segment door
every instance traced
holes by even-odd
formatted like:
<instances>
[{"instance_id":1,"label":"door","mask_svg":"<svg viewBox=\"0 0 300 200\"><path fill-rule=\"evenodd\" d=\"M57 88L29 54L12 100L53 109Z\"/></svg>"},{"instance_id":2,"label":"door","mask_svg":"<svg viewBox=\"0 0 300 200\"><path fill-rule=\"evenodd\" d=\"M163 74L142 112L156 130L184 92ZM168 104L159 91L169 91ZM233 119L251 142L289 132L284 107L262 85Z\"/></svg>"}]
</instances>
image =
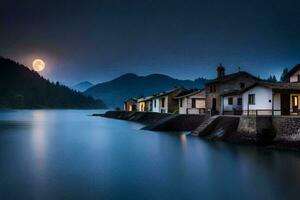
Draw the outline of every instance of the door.
<instances>
[{"instance_id":1,"label":"door","mask_svg":"<svg viewBox=\"0 0 300 200\"><path fill-rule=\"evenodd\" d=\"M299 100L298 102L298 96L292 96L292 107L293 113L298 113L298 104Z\"/></svg>"},{"instance_id":2,"label":"door","mask_svg":"<svg viewBox=\"0 0 300 200\"><path fill-rule=\"evenodd\" d=\"M213 98L212 101L212 111L216 111L216 98Z\"/></svg>"},{"instance_id":3,"label":"door","mask_svg":"<svg viewBox=\"0 0 300 200\"><path fill-rule=\"evenodd\" d=\"M289 115L290 113L290 95L288 94L281 94L281 115Z\"/></svg>"}]
</instances>

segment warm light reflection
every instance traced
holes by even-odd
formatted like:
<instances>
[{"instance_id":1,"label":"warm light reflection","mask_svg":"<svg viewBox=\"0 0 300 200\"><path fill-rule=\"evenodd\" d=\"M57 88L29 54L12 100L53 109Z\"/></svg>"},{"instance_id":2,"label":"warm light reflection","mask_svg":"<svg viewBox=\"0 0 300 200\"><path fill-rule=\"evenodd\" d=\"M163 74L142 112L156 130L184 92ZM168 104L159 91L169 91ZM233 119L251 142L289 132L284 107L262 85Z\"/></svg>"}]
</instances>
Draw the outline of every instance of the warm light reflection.
<instances>
[{"instance_id":1,"label":"warm light reflection","mask_svg":"<svg viewBox=\"0 0 300 200\"><path fill-rule=\"evenodd\" d=\"M187 142L187 138L186 134L182 134L181 133L180 138L181 143L186 143Z\"/></svg>"}]
</instances>

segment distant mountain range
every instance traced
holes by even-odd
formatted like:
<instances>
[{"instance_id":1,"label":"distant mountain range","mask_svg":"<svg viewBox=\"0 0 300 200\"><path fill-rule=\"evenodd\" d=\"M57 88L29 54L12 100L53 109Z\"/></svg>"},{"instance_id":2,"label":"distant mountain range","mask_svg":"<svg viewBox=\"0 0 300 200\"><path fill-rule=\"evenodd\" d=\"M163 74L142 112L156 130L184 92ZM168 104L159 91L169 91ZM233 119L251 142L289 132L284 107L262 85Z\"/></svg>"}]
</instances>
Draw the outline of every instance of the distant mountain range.
<instances>
[{"instance_id":1,"label":"distant mountain range","mask_svg":"<svg viewBox=\"0 0 300 200\"><path fill-rule=\"evenodd\" d=\"M96 100L81 93L70 89L66 86L62 85L58 82L54 83L49 81L45 79L36 72L31 70L23 65L11 60L0 57L0 94L0 108L79 108L83 109L88 108L105 108L105 104L100 100Z\"/></svg>"},{"instance_id":2,"label":"distant mountain range","mask_svg":"<svg viewBox=\"0 0 300 200\"><path fill-rule=\"evenodd\" d=\"M89 95L95 98L101 98L105 103L108 107L113 108L118 107L122 107L124 101L131 97L138 97L151 95L162 91L169 90L175 87L184 87L188 89L198 88L202 88L207 79L199 78L193 81L191 80L182 80L176 79L166 75L158 74L153 74L146 76L139 76L135 74L129 73L121 76L117 78L107 82L97 84L87 89L83 94Z\"/></svg>"},{"instance_id":3,"label":"distant mountain range","mask_svg":"<svg viewBox=\"0 0 300 200\"><path fill-rule=\"evenodd\" d=\"M73 89L77 91L83 92L94 85L94 84L91 83L87 81L82 81L84 82L81 82L73 86L72 89Z\"/></svg>"}]
</instances>

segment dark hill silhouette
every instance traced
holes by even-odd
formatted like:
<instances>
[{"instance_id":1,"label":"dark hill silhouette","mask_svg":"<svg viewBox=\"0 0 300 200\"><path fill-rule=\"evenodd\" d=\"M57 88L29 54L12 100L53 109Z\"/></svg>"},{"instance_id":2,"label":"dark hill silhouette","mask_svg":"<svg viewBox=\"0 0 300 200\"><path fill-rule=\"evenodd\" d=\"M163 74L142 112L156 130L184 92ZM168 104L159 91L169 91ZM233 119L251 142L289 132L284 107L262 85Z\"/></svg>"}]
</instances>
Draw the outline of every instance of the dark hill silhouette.
<instances>
[{"instance_id":1,"label":"dark hill silhouette","mask_svg":"<svg viewBox=\"0 0 300 200\"><path fill-rule=\"evenodd\" d=\"M93 86L93 84L88 81L84 81L82 82L81 82L73 86L72 89L73 89L77 91L83 92L89 88Z\"/></svg>"},{"instance_id":2,"label":"dark hill silhouette","mask_svg":"<svg viewBox=\"0 0 300 200\"><path fill-rule=\"evenodd\" d=\"M193 81L189 80L183 80L175 79L169 76L160 74L153 74L146 76L139 76L135 74L129 73L121 76L108 82L100 83L91 87L84 92L86 94L92 96L96 98L100 97L105 102L107 106L112 108L117 107L122 107L123 102L127 99L131 97L136 97L152 95L152 94L171 89L175 87L184 87L189 89L196 88L202 88L204 85L206 80L202 78L199 78Z\"/></svg>"},{"instance_id":3,"label":"dark hill silhouette","mask_svg":"<svg viewBox=\"0 0 300 200\"><path fill-rule=\"evenodd\" d=\"M31 70L23 65L17 63L9 59L4 58L0 57L0 71L1 69L0 78L0 107L3 108L85 108L105 108L104 103L100 100L95 100L94 98L86 96L79 92L72 90L65 86L58 83L59 82L53 83L47 80L42 77L36 72Z\"/></svg>"}]
</instances>

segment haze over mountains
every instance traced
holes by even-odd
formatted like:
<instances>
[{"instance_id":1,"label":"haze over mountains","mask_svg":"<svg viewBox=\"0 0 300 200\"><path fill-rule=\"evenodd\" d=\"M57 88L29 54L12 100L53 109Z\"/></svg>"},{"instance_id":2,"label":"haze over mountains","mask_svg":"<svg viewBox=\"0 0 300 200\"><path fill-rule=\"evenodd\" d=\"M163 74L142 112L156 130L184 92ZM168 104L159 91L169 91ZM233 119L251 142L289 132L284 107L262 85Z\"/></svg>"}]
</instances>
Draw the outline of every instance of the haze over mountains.
<instances>
[{"instance_id":1,"label":"haze over mountains","mask_svg":"<svg viewBox=\"0 0 300 200\"><path fill-rule=\"evenodd\" d=\"M175 87L184 87L188 89L197 88L201 88L204 86L206 79L200 78L193 80L182 80L176 79L166 75L158 74L153 74L145 76L139 76L135 74L128 73L110 81L105 82L97 84L87 89L83 94L89 95L95 98L101 98L105 103L108 107L113 108L118 107L122 108L123 102L127 99L131 97L138 97L152 95L152 94L171 89Z\"/></svg>"},{"instance_id":2,"label":"haze over mountains","mask_svg":"<svg viewBox=\"0 0 300 200\"><path fill-rule=\"evenodd\" d=\"M83 92L94 85L95 84L90 83L92 82L86 81L82 81L84 82L81 82L73 86L72 89L76 90L77 91Z\"/></svg>"},{"instance_id":3,"label":"haze over mountains","mask_svg":"<svg viewBox=\"0 0 300 200\"><path fill-rule=\"evenodd\" d=\"M105 108L104 103L100 100L95 100L94 98L86 96L79 92L74 91L63 85L58 82L54 83L49 81L45 79L36 72L31 70L25 66L11 60L0 57L0 65L1 69L0 78L0 89L1 93L0 98L0 107L3 108L79 108L83 109L88 108Z\"/></svg>"}]
</instances>

